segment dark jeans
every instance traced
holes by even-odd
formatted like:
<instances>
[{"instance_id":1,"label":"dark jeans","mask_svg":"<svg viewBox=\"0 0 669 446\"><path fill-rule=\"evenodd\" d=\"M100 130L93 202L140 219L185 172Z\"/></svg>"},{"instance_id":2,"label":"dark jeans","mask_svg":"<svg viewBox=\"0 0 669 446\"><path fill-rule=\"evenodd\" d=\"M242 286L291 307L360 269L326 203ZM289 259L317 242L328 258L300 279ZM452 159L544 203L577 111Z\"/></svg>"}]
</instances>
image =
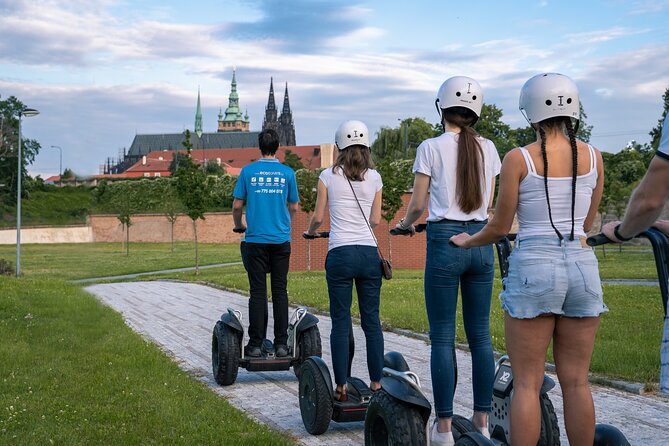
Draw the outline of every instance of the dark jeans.
<instances>
[{"instance_id":1,"label":"dark jeans","mask_svg":"<svg viewBox=\"0 0 669 446\"><path fill-rule=\"evenodd\" d=\"M246 265L250 288L248 333L250 338L249 345L260 346L266 335L268 320L267 282L266 273L270 272L271 282L271 292L273 307L274 329L274 345L287 345L288 313L287 278L291 248L290 241L282 244L274 244L252 243L246 242Z\"/></svg>"},{"instance_id":2,"label":"dark jeans","mask_svg":"<svg viewBox=\"0 0 669 446\"><path fill-rule=\"evenodd\" d=\"M381 267L377 247L357 245L336 247L328 252L326 263L326 275L330 304L330 316L332 321L331 344L332 361L336 385L344 385L348 374L349 354L349 330L351 322L350 310L352 302L352 289L355 282L362 326L366 339L367 361L369 376L372 381L380 381L382 376L384 343L379 314L381 280Z\"/></svg>"},{"instance_id":3,"label":"dark jeans","mask_svg":"<svg viewBox=\"0 0 669 446\"><path fill-rule=\"evenodd\" d=\"M443 417L453 417L454 378L454 344L456 328L456 311L459 287L462 295L462 310L464 326L472 357L472 374L474 411L491 411L492 388L494 379L494 359L490 336L489 318L494 270L494 253L491 245L468 249L451 246L448 242L451 236L463 232L474 234L482 229L484 223L429 223L427 234L427 253L424 286L431 341L431 370L436 416Z\"/></svg>"}]
</instances>

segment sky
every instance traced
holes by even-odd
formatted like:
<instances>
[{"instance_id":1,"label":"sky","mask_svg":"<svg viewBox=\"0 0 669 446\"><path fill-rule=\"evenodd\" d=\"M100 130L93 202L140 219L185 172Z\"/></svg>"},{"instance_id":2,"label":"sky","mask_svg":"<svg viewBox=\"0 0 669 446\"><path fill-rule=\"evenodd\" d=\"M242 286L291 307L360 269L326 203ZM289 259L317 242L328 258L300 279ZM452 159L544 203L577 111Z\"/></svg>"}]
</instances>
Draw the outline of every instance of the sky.
<instances>
[{"instance_id":1,"label":"sky","mask_svg":"<svg viewBox=\"0 0 669 446\"><path fill-rule=\"evenodd\" d=\"M97 174L108 157L117 158L137 134L175 133L194 128L198 87L201 92L204 132L216 132L218 110L227 106L233 67L236 71L241 109L249 111L252 132L261 129L271 77L280 108L286 82L288 86L298 145L330 143L340 121L357 118L367 123L373 135L382 127L397 127L401 119L419 116L435 124L439 119L433 103L441 82L454 75L467 75L482 83L485 103L494 103L504 111L503 120L514 128L527 125L517 108L520 89L528 78L542 72L560 72L576 81L592 132L591 142L603 151L616 152L633 139L643 144L662 114L662 95L669 84L669 0L599 1L548 0L455 2L451 1L339 0L194 0L187 2L164 0L0 0L0 99L14 96L41 114L22 121L24 137L37 139L43 148L28 172L45 177L59 173L59 150L50 146L62 147L62 164L79 175Z\"/></svg>"}]
</instances>

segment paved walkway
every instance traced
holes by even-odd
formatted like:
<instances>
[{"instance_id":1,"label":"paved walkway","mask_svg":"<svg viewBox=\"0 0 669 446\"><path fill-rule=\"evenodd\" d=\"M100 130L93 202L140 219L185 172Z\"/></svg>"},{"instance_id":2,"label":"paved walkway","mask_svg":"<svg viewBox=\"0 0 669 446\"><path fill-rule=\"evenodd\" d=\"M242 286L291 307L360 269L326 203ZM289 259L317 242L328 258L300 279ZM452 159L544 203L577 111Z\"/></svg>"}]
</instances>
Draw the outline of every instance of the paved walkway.
<instances>
[{"instance_id":1,"label":"paved walkway","mask_svg":"<svg viewBox=\"0 0 669 446\"><path fill-rule=\"evenodd\" d=\"M212 389L253 418L291 436L301 445L339 445L364 444L363 423L330 424L330 429L321 436L311 436L304 430L299 411L297 381L292 371L255 373L240 369L235 385L220 388L213 380L211 368L211 332L218 318L228 307L238 309L246 316L248 297L196 284L158 281L91 285L86 289L108 305L121 313L129 326L153 341L176 360L183 369L210 385ZM595 385L593 391L597 413L597 421L616 425L625 433L633 445L669 445L669 401L660 397L637 395ZM432 401L432 384L429 371L429 346L422 340L385 332L385 351L395 350L403 353L411 369L418 374L428 397ZM455 400L455 412L467 416L471 415L471 366L467 352L458 351L459 380ZM354 329L356 340L356 353L352 374L367 380L363 332L357 325ZM330 365L329 340L331 323L329 317L319 316L324 360ZM557 411L559 419L563 420L561 395L559 386L549 393ZM562 444L568 445L564 427L561 423ZM270 320L269 334L273 331Z\"/></svg>"}]
</instances>

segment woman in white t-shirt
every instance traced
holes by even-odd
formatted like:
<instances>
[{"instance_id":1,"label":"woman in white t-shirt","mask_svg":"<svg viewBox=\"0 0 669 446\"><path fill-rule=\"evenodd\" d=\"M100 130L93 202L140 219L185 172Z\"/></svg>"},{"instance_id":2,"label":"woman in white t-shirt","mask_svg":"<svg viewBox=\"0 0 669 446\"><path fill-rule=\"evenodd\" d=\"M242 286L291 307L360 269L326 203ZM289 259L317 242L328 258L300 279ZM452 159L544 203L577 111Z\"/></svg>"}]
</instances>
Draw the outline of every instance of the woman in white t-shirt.
<instances>
[{"instance_id":1,"label":"woman in white t-shirt","mask_svg":"<svg viewBox=\"0 0 669 446\"><path fill-rule=\"evenodd\" d=\"M362 327L366 338L367 362L371 382L370 387L373 392L379 389L382 375L384 343L379 314L380 292L382 277L381 263L375 239L371 231L381 219L382 181L378 172L373 169L367 126L363 123L355 120L342 123L335 134L335 143L339 151L337 158L333 166L323 171L319 179L316 205L306 235L316 235L316 230L323 222L326 207L329 207L330 221L329 245L325 268L330 302L330 316L332 320L331 341L332 362L336 386L335 398L342 402L347 399L346 387L349 359L349 330L351 323L350 309L352 301L352 286L356 286Z\"/></svg>"},{"instance_id":2,"label":"woman in white t-shirt","mask_svg":"<svg viewBox=\"0 0 669 446\"><path fill-rule=\"evenodd\" d=\"M538 74L528 80L522 88L519 101L520 109L537 133L537 140L532 144L512 150L505 156L501 172L499 194L494 216L488 225L476 235L460 234L451 238L452 242L464 248L470 248L495 241L508 233L516 213L519 227L500 299L505 313L505 330L506 346L512 363L514 396L511 403L510 432L512 445L537 445L541 426L540 390L543 382L546 353L550 343L563 396L565 426L570 445L593 445L595 431L595 412L588 379L589 366L601 313L608 311L603 301L597 258L592 249L585 244L586 232L591 229L602 195L604 179L601 153L589 145L576 139L580 111L578 88L569 77L555 73Z\"/></svg>"},{"instance_id":3,"label":"woman in white t-shirt","mask_svg":"<svg viewBox=\"0 0 669 446\"><path fill-rule=\"evenodd\" d=\"M464 325L471 353L474 407L473 423L482 434L488 437L487 420L491 407L494 372L494 360L489 327L489 318L494 272L494 258L492 244L467 251L449 245L449 237L462 232L474 234L482 229L487 221L487 211L492 202L496 178L501 164L496 148L492 142L477 135L472 128L481 113L483 95L479 83L468 77L458 76L445 80L438 92L436 103L445 132L440 136L425 141L418 147L413 170L415 174L413 193L406 214L396 227L413 231L412 223L423 214L427 202L428 207L427 250L424 285L431 340L431 368L435 405L436 419L431 431L431 445L448 445L455 444L451 429L455 378L454 349L458 287L462 289L462 304Z\"/></svg>"}]
</instances>

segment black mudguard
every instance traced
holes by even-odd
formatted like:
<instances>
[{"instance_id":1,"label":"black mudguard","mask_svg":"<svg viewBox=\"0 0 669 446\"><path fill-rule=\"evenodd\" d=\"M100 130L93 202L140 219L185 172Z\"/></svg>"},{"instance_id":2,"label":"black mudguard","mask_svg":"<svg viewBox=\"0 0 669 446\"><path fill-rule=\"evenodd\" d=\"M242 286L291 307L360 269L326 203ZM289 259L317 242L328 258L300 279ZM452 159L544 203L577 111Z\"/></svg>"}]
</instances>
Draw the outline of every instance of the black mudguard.
<instances>
[{"instance_id":1,"label":"black mudguard","mask_svg":"<svg viewBox=\"0 0 669 446\"><path fill-rule=\"evenodd\" d=\"M221 315L220 320L222 322L226 325L239 332L243 334L243 328L239 320L231 309L228 309L228 312Z\"/></svg>"},{"instance_id":2,"label":"black mudguard","mask_svg":"<svg viewBox=\"0 0 669 446\"><path fill-rule=\"evenodd\" d=\"M325 382L326 382L329 393L331 400L334 400L334 393L332 381L330 373L328 368L324 360L317 356L310 356L306 361L311 361L315 364L322 375Z\"/></svg>"},{"instance_id":3,"label":"black mudguard","mask_svg":"<svg viewBox=\"0 0 669 446\"><path fill-rule=\"evenodd\" d=\"M404 380L394 377L384 376L381 380L381 386L386 392L394 398L408 404L413 405L418 407L423 418L427 423L432 409L430 402L419 392Z\"/></svg>"},{"instance_id":4,"label":"black mudguard","mask_svg":"<svg viewBox=\"0 0 669 446\"><path fill-rule=\"evenodd\" d=\"M542 386L540 390L540 394L544 394L546 393L555 387L555 381L550 377L546 375L544 375L544 380L542 384Z\"/></svg>"},{"instance_id":5,"label":"black mudguard","mask_svg":"<svg viewBox=\"0 0 669 446\"><path fill-rule=\"evenodd\" d=\"M310 313L306 313L305 315L299 323L295 328L296 332L298 335L303 332L312 327L318 324L319 320L317 317Z\"/></svg>"}]
</instances>

